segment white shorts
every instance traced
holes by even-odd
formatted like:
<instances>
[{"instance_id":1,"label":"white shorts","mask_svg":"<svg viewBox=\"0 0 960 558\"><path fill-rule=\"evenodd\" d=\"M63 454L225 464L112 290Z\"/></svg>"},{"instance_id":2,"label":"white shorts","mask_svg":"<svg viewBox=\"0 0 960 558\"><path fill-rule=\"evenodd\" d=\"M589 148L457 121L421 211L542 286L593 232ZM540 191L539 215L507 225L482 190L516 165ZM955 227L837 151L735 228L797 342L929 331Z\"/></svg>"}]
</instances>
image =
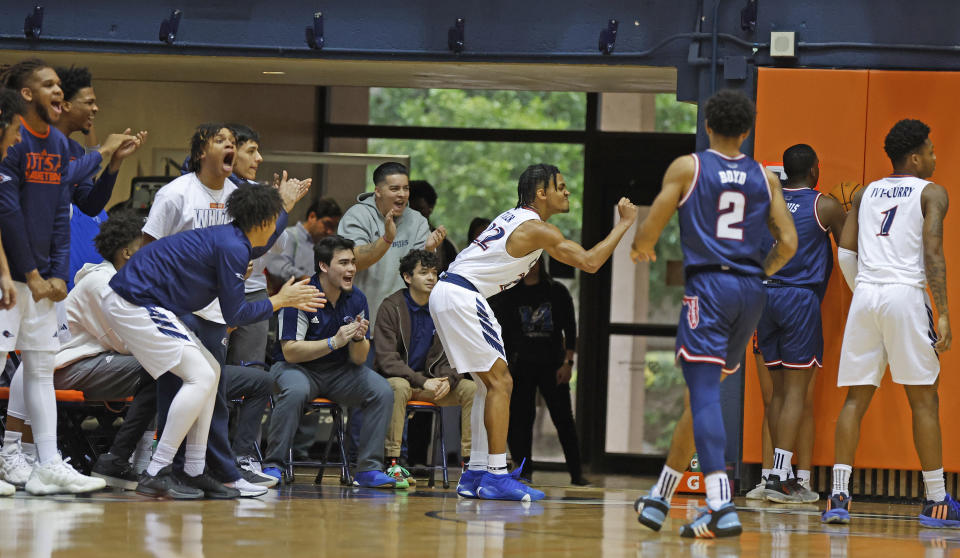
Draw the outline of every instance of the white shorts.
<instances>
[{"instance_id":1,"label":"white shorts","mask_svg":"<svg viewBox=\"0 0 960 558\"><path fill-rule=\"evenodd\" d=\"M35 303L27 283L15 282L17 301L16 307L6 310L0 310L0 353L4 354L13 350L30 351L57 351L60 346L58 331L58 321L54 303L47 298Z\"/></svg>"},{"instance_id":2,"label":"white shorts","mask_svg":"<svg viewBox=\"0 0 960 558\"><path fill-rule=\"evenodd\" d=\"M938 355L933 347L937 338L933 321L933 315L925 290L919 287L901 284L884 284L858 283L854 292L845 327L838 373L838 386L880 385L888 363L894 383L909 385L933 385L938 378L940 367Z\"/></svg>"},{"instance_id":3,"label":"white shorts","mask_svg":"<svg viewBox=\"0 0 960 558\"><path fill-rule=\"evenodd\" d=\"M430 312L449 361L459 374L466 374L472 372L489 372L498 358L507 361L502 339L501 329L487 300L475 291L444 281L439 281L431 292L429 303Z\"/></svg>"},{"instance_id":4,"label":"white shorts","mask_svg":"<svg viewBox=\"0 0 960 558\"><path fill-rule=\"evenodd\" d=\"M169 310L159 307L145 307L132 304L119 295L107 285L101 294L103 315L108 324L123 341L143 367L152 377L157 378L180 363L184 346L195 346L201 351L214 369L218 370L219 366L214 358L202 345L193 333Z\"/></svg>"}]
</instances>

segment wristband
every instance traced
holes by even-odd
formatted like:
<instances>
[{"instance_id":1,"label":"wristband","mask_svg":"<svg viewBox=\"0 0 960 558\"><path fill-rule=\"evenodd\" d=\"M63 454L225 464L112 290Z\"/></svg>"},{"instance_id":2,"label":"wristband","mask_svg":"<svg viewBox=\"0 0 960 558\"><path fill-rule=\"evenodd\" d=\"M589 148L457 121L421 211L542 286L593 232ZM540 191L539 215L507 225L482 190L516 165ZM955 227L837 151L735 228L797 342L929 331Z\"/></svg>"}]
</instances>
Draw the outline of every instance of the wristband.
<instances>
[{"instance_id":1,"label":"wristband","mask_svg":"<svg viewBox=\"0 0 960 558\"><path fill-rule=\"evenodd\" d=\"M381 239L385 241L384 242L390 246L392 245L392 241L387 240L384 234L383 236L382 234Z\"/></svg>"},{"instance_id":2,"label":"wristband","mask_svg":"<svg viewBox=\"0 0 960 558\"><path fill-rule=\"evenodd\" d=\"M569 359L565 361L566 364L571 366L571 368L574 364L574 360L570 359Z\"/></svg>"},{"instance_id":3,"label":"wristband","mask_svg":"<svg viewBox=\"0 0 960 558\"><path fill-rule=\"evenodd\" d=\"M335 351L337 348L333 341L333 337L329 337L331 338L327 338L327 344L331 351Z\"/></svg>"}]
</instances>

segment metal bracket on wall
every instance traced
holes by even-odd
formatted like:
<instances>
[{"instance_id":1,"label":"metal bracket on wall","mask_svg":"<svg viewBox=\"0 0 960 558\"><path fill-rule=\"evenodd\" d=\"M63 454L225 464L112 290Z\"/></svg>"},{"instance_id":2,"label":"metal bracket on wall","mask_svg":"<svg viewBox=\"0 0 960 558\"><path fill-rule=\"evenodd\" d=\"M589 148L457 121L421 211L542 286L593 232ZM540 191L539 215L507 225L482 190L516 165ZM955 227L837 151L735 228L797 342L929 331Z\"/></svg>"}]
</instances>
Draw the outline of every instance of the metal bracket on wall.
<instances>
[{"instance_id":1,"label":"metal bracket on wall","mask_svg":"<svg viewBox=\"0 0 960 558\"><path fill-rule=\"evenodd\" d=\"M448 48L453 52L459 54L465 49L465 22L464 18L457 18L453 27L448 29Z\"/></svg>"},{"instance_id":2,"label":"metal bracket on wall","mask_svg":"<svg viewBox=\"0 0 960 558\"><path fill-rule=\"evenodd\" d=\"M757 24L757 0L747 0L745 7L740 11L741 23L741 29L745 31L754 31Z\"/></svg>"},{"instance_id":3,"label":"metal bracket on wall","mask_svg":"<svg viewBox=\"0 0 960 558\"><path fill-rule=\"evenodd\" d=\"M159 33L159 40L169 45L174 43L178 30L178 28L182 13L180 9L173 9L170 14L169 18L165 19L161 22Z\"/></svg>"},{"instance_id":4,"label":"metal bracket on wall","mask_svg":"<svg viewBox=\"0 0 960 558\"><path fill-rule=\"evenodd\" d=\"M618 28L618 21L614 19L609 19L607 25L607 27L600 32L599 39L599 49L602 54L607 55L612 54L615 48L616 37Z\"/></svg>"},{"instance_id":5,"label":"metal bracket on wall","mask_svg":"<svg viewBox=\"0 0 960 558\"><path fill-rule=\"evenodd\" d=\"M24 26L24 34L27 39L39 39L42 31L43 17L45 8L39 5L34 7L32 12L25 17Z\"/></svg>"},{"instance_id":6,"label":"metal bracket on wall","mask_svg":"<svg viewBox=\"0 0 960 558\"><path fill-rule=\"evenodd\" d=\"M322 12L317 12L313 14L312 27L306 27L305 32L305 39L307 44L311 49L320 50L324 47L325 41L323 29L323 16Z\"/></svg>"}]
</instances>

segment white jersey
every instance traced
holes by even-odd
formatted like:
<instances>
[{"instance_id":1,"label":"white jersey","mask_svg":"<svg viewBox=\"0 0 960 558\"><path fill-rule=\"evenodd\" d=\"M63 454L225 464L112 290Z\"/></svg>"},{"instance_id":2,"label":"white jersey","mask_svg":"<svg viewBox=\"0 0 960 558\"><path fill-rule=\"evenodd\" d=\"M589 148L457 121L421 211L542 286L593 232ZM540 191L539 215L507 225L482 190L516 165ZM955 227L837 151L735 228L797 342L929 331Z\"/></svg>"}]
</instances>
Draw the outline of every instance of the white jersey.
<instances>
[{"instance_id":1,"label":"white jersey","mask_svg":"<svg viewBox=\"0 0 960 558\"><path fill-rule=\"evenodd\" d=\"M188 173L177 178L160 189L157 193L142 231L157 239L172 235L179 232L230 223L232 220L226 212L226 200L238 187L229 180L225 180L223 190L213 190L206 187L198 178L196 173ZM194 314L210 321L221 324L225 323L217 298L206 307Z\"/></svg>"},{"instance_id":2,"label":"white jersey","mask_svg":"<svg viewBox=\"0 0 960 558\"><path fill-rule=\"evenodd\" d=\"M507 242L514 230L524 222L540 218L536 211L526 208L519 208L506 211L494 219L488 228L479 235L472 243L459 253L455 260L448 268L448 272L464 277L474 285L483 297L487 298L511 287L520 281L540 257L543 249L538 249L518 259L508 253L506 248Z\"/></svg>"},{"instance_id":3,"label":"white jersey","mask_svg":"<svg viewBox=\"0 0 960 558\"><path fill-rule=\"evenodd\" d=\"M857 283L890 284L903 284L923 288L926 284L922 239L923 217L921 202L922 191L929 181L911 176L890 176L871 183L864 189L859 206L858 265Z\"/></svg>"}]
</instances>

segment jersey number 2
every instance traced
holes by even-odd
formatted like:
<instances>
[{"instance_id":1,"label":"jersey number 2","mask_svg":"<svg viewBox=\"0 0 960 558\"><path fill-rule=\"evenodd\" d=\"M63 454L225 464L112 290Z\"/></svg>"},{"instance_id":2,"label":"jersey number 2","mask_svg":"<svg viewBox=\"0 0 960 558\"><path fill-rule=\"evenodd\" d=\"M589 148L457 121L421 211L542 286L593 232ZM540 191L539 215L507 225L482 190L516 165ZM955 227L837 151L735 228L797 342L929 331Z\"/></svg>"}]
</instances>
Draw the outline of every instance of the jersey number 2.
<instances>
[{"instance_id":1,"label":"jersey number 2","mask_svg":"<svg viewBox=\"0 0 960 558\"><path fill-rule=\"evenodd\" d=\"M504 229L498 225L494 224L489 227L484 233L490 233L473 241L473 243L479 246L482 250L486 251L489 247L489 243L490 243L503 237L505 233Z\"/></svg>"},{"instance_id":2,"label":"jersey number 2","mask_svg":"<svg viewBox=\"0 0 960 558\"><path fill-rule=\"evenodd\" d=\"M743 230L738 226L743 222L744 218L746 199L743 193L735 191L725 191L720 195L718 203L717 238L743 241Z\"/></svg>"},{"instance_id":3,"label":"jersey number 2","mask_svg":"<svg viewBox=\"0 0 960 558\"><path fill-rule=\"evenodd\" d=\"M889 232L892 226L897 210L898 206L895 206L885 211L881 212L884 216L881 226L880 231L877 236L889 236Z\"/></svg>"}]
</instances>

